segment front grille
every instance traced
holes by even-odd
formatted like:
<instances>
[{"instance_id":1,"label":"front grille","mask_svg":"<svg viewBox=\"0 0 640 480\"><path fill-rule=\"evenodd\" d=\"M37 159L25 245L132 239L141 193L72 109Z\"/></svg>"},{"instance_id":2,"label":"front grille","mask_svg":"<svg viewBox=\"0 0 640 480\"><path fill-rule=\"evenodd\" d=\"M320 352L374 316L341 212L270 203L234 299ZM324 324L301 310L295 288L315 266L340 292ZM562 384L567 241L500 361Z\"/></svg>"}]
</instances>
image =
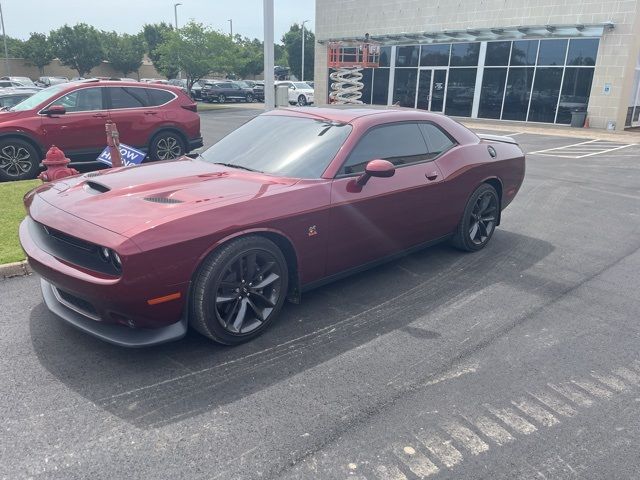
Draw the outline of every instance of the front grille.
<instances>
[{"instance_id":1,"label":"front grille","mask_svg":"<svg viewBox=\"0 0 640 480\"><path fill-rule=\"evenodd\" d=\"M54 293L59 302L71 309L94 320L100 320L98 313L94 306L89 302L66 291L54 287Z\"/></svg>"},{"instance_id":2,"label":"front grille","mask_svg":"<svg viewBox=\"0 0 640 480\"><path fill-rule=\"evenodd\" d=\"M58 241L63 242L74 247L81 249L88 252L93 252L97 251L97 246L88 242L82 240L46 226L42 225L43 230L52 238Z\"/></svg>"}]
</instances>

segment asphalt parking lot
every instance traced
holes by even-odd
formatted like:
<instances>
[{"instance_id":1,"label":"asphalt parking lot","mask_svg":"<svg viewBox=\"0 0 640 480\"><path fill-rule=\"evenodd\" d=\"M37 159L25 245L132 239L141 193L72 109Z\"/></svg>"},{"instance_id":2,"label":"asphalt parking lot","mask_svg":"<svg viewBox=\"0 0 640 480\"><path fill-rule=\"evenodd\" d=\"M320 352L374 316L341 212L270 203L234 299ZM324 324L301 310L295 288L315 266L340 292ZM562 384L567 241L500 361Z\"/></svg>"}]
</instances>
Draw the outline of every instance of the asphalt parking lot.
<instances>
[{"instance_id":1,"label":"asphalt parking lot","mask_svg":"<svg viewBox=\"0 0 640 480\"><path fill-rule=\"evenodd\" d=\"M142 350L123 349L100 342L58 321L42 304L37 278L31 276L0 281L2 319L0 385L0 479L39 478L380 479L638 478L640 431L640 327L638 323L640 308L640 145L596 144L588 148L578 145L586 139L512 132L528 154L526 181L486 250L465 255L443 244L306 294L301 305L287 304L279 321L257 340L235 348L219 346L192 332L180 342ZM254 110L226 109L202 114L202 128L207 146L259 112Z\"/></svg>"}]
</instances>

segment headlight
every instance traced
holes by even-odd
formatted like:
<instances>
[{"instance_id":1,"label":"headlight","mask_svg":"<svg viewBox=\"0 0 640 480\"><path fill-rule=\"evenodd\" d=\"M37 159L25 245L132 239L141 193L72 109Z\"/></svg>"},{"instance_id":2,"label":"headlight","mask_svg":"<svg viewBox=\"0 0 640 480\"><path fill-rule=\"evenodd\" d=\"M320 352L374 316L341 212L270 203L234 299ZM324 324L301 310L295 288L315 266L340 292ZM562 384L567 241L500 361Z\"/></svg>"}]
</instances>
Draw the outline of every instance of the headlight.
<instances>
[{"instance_id":1,"label":"headlight","mask_svg":"<svg viewBox=\"0 0 640 480\"><path fill-rule=\"evenodd\" d=\"M102 260L107 263L111 263L115 268L116 270L120 271L122 267L121 259L117 252L113 250L106 247L99 247L99 255Z\"/></svg>"},{"instance_id":2,"label":"headlight","mask_svg":"<svg viewBox=\"0 0 640 480\"><path fill-rule=\"evenodd\" d=\"M105 247L101 247L99 252L100 254L101 259L106 262L109 262L111 258L111 252L109 248Z\"/></svg>"},{"instance_id":3,"label":"headlight","mask_svg":"<svg viewBox=\"0 0 640 480\"><path fill-rule=\"evenodd\" d=\"M112 261L117 270L121 270L122 264L121 265L121 260L118 254L114 251L112 251Z\"/></svg>"}]
</instances>

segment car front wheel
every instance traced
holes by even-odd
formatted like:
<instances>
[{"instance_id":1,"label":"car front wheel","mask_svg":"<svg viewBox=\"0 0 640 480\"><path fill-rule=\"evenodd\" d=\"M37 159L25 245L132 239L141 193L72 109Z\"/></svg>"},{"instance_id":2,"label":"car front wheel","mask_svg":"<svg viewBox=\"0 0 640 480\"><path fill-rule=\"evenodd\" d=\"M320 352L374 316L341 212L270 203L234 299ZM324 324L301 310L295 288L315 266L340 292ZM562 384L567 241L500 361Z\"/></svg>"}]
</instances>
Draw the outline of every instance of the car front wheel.
<instances>
[{"instance_id":1,"label":"car front wheel","mask_svg":"<svg viewBox=\"0 0 640 480\"><path fill-rule=\"evenodd\" d=\"M35 177L39 169L40 160L34 147L26 141L17 138L0 140L0 181L8 181L30 179Z\"/></svg>"},{"instance_id":2,"label":"car front wheel","mask_svg":"<svg viewBox=\"0 0 640 480\"><path fill-rule=\"evenodd\" d=\"M218 103L223 104L221 103L225 103L226 99L225 95L221 94L217 96L217 99Z\"/></svg>"},{"instance_id":3,"label":"car front wheel","mask_svg":"<svg viewBox=\"0 0 640 480\"><path fill-rule=\"evenodd\" d=\"M177 158L185 154L186 149L185 149L183 140L177 133L171 132L165 132L157 135L152 140L149 150L149 158L152 160L169 160Z\"/></svg>"},{"instance_id":4,"label":"car front wheel","mask_svg":"<svg viewBox=\"0 0 640 480\"><path fill-rule=\"evenodd\" d=\"M303 95L299 95L297 103L300 106L305 106L307 105L307 101L305 96Z\"/></svg>"},{"instance_id":5,"label":"car front wheel","mask_svg":"<svg viewBox=\"0 0 640 480\"><path fill-rule=\"evenodd\" d=\"M286 261L280 249L268 239L258 236L248 236L233 241L223 246L212 254L204 261L195 278L191 304L190 323L197 331L222 344L232 345L245 342L261 334L277 316L286 298L288 283L288 273Z\"/></svg>"},{"instance_id":6,"label":"car front wheel","mask_svg":"<svg viewBox=\"0 0 640 480\"><path fill-rule=\"evenodd\" d=\"M246 102L248 103L252 103L254 101L254 97L253 94L247 94L245 98Z\"/></svg>"},{"instance_id":7,"label":"car front wheel","mask_svg":"<svg viewBox=\"0 0 640 480\"><path fill-rule=\"evenodd\" d=\"M488 184L483 184L474 191L468 201L462 218L452 239L453 246L465 251L476 251L485 247L488 243L494 233L500 211L500 204L498 195L494 187Z\"/></svg>"}]
</instances>

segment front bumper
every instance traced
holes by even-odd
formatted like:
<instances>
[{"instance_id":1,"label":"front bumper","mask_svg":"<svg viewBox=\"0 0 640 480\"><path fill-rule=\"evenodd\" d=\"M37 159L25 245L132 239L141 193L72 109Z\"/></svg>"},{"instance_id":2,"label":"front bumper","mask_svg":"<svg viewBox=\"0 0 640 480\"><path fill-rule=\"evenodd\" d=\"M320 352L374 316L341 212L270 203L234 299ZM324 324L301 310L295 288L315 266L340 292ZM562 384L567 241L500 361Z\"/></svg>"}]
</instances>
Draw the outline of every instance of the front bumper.
<instances>
[{"instance_id":1,"label":"front bumper","mask_svg":"<svg viewBox=\"0 0 640 480\"><path fill-rule=\"evenodd\" d=\"M152 346L181 339L187 333L187 322L185 317L178 322L161 328L153 329L130 328L126 326L115 324L103 323L98 319L90 318L86 313L63 300L55 286L41 278L41 288L44 300L49 310L66 322L82 331L114 345L131 348Z\"/></svg>"}]
</instances>

